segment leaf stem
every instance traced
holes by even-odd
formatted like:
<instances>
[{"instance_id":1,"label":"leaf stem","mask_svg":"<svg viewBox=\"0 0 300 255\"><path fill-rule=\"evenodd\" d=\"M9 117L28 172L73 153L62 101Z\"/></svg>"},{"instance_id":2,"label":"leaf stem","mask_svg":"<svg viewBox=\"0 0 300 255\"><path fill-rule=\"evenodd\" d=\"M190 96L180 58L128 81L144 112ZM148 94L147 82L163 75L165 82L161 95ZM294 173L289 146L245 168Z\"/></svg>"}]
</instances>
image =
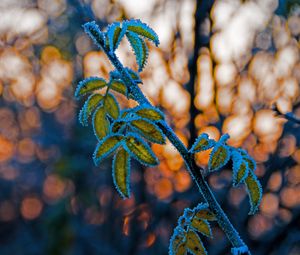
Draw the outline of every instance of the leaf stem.
<instances>
[{"instance_id":1,"label":"leaf stem","mask_svg":"<svg viewBox=\"0 0 300 255\"><path fill-rule=\"evenodd\" d=\"M240 237L238 233L230 222L228 218L220 206L212 192L202 173L203 169L197 166L193 154L189 152L185 146L171 128L165 121L159 121L157 124L176 149L177 149L183 158L187 166L189 172L196 184L200 192L204 199L208 204L211 211L215 214L217 221L219 225L223 230L234 248L231 250L238 250L243 247L247 252L243 254L251 254L246 245ZM149 101L144 95L138 86L133 80L127 71L114 53L110 52L102 39L101 34L97 36L95 34L95 29L91 35L95 38L93 38L104 51L108 57L111 62L122 76L123 80L129 91L133 96L136 101L141 105L149 106L153 107ZM101 33L101 31L97 31L97 33ZM236 252L233 253L237 254Z\"/></svg>"}]
</instances>

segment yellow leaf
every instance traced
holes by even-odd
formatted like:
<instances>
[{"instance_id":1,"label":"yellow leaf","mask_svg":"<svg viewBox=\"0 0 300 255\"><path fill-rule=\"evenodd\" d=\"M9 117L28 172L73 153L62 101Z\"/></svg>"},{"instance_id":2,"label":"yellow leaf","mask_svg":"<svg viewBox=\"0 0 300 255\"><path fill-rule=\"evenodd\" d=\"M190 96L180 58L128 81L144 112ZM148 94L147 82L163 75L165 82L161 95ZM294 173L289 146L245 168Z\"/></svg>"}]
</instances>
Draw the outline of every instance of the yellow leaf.
<instances>
[{"instance_id":1,"label":"yellow leaf","mask_svg":"<svg viewBox=\"0 0 300 255\"><path fill-rule=\"evenodd\" d=\"M112 94L107 94L104 99L104 106L106 111L112 118L117 119L119 117L120 111L118 103L115 98Z\"/></svg>"},{"instance_id":2,"label":"yellow leaf","mask_svg":"<svg viewBox=\"0 0 300 255\"><path fill-rule=\"evenodd\" d=\"M157 121L159 120L163 120L164 118L163 114L161 112L154 108L137 108L135 111L136 114L141 117L144 118L151 120Z\"/></svg>"},{"instance_id":3,"label":"yellow leaf","mask_svg":"<svg viewBox=\"0 0 300 255\"><path fill-rule=\"evenodd\" d=\"M204 219L211 221L217 220L216 219L216 218L214 214L208 209L203 209L199 211L194 215L199 218Z\"/></svg>"},{"instance_id":4,"label":"yellow leaf","mask_svg":"<svg viewBox=\"0 0 300 255\"><path fill-rule=\"evenodd\" d=\"M101 140L103 138L109 133L109 122L106 117L106 112L104 108L103 106L97 108L93 116L93 127L95 135Z\"/></svg>"},{"instance_id":5,"label":"yellow leaf","mask_svg":"<svg viewBox=\"0 0 300 255\"><path fill-rule=\"evenodd\" d=\"M132 156L145 165L150 166L154 166L158 164L158 160L154 154L149 146L140 138L133 134L127 134L126 141L126 145L130 152L131 152Z\"/></svg>"},{"instance_id":6,"label":"yellow leaf","mask_svg":"<svg viewBox=\"0 0 300 255\"><path fill-rule=\"evenodd\" d=\"M91 77L84 80L79 83L75 92L75 97L78 98L86 94L102 88L106 86L107 85L106 81L102 78L95 77Z\"/></svg>"},{"instance_id":7,"label":"yellow leaf","mask_svg":"<svg viewBox=\"0 0 300 255\"><path fill-rule=\"evenodd\" d=\"M185 239L183 235L175 234L174 237L171 238L171 246L170 246L172 250L173 251L174 251L176 255L179 254L185 254L182 252L185 251L185 242L184 238ZM182 253L179 252L179 250L181 250L184 250L180 252Z\"/></svg>"},{"instance_id":8,"label":"yellow leaf","mask_svg":"<svg viewBox=\"0 0 300 255\"><path fill-rule=\"evenodd\" d=\"M115 121L113 124L111 129L113 133L117 133L126 123L123 121Z\"/></svg>"},{"instance_id":9,"label":"yellow leaf","mask_svg":"<svg viewBox=\"0 0 300 255\"><path fill-rule=\"evenodd\" d=\"M130 169L130 158L129 154L124 148L120 148L118 152L116 154L114 158L113 165L113 177L114 183L118 191L123 198L128 198L130 195L129 185L129 181L130 175L129 177Z\"/></svg>"},{"instance_id":10,"label":"yellow leaf","mask_svg":"<svg viewBox=\"0 0 300 255\"><path fill-rule=\"evenodd\" d=\"M79 116L79 120L82 125L87 126L88 124L88 119L91 114L92 114L93 110L97 108L97 107L100 103L102 101L103 97L101 94L92 94L85 102L80 112Z\"/></svg>"},{"instance_id":11,"label":"yellow leaf","mask_svg":"<svg viewBox=\"0 0 300 255\"><path fill-rule=\"evenodd\" d=\"M236 176L234 176L234 181L232 181L236 184L239 184L245 177L247 175L248 171L247 163L244 161L242 161L237 172Z\"/></svg>"},{"instance_id":12,"label":"yellow leaf","mask_svg":"<svg viewBox=\"0 0 300 255\"><path fill-rule=\"evenodd\" d=\"M230 152L227 146L225 145L218 145L216 146L215 146L210 155L209 164L208 162L208 167L210 171L215 171L219 169L225 165L229 161L230 157Z\"/></svg>"},{"instance_id":13,"label":"yellow leaf","mask_svg":"<svg viewBox=\"0 0 300 255\"><path fill-rule=\"evenodd\" d=\"M127 88L126 86L122 81L118 80L112 80L110 83L110 88L117 92L122 94L126 96L127 96Z\"/></svg>"},{"instance_id":14,"label":"yellow leaf","mask_svg":"<svg viewBox=\"0 0 300 255\"><path fill-rule=\"evenodd\" d=\"M138 120L133 120L130 122L131 126L135 128L137 132L141 134L143 136L150 141L160 144L164 144L165 142L165 137L160 129L154 124L149 121L142 119L136 119Z\"/></svg>"},{"instance_id":15,"label":"yellow leaf","mask_svg":"<svg viewBox=\"0 0 300 255\"><path fill-rule=\"evenodd\" d=\"M252 171L249 171L249 173L246 179L245 178L245 182L247 189L249 195L251 208L249 214L254 214L257 210L261 200L262 196L262 189L260 184L257 178Z\"/></svg>"},{"instance_id":16,"label":"yellow leaf","mask_svg":"<svg viewBox=\"0 0 300 255\"><path fill-rule=\"evenodd\" d=\"M202 151L207 150L211 148L215 145L215 141L211 139L209 139L208 134L204 133L202 133L196 140L193 145L190 151L193 152L193 153Z\"/></svg>"},{"instance_id":17,"label":"yellow leaf","mask_svg":"<svg viewBox=\"0 0 300 255\"><path fill-rule=\"evenodd\" d=\"M194 228L199 232L209 237L213 236L212 235L210 227L208 222L205 220L195 217L192 219L191 226Z\"/></svg>"},{"instance_id":18,"label":"yellow leaf","mask_svg":"<svg viewBox=\"0 0 300 255\"><path fill-rule=\"evenodd\" d=\"M110 136L106 136L102 141L100 141L95 150L93 157L96 164L98 164L102 159L106 157L115 150L117 149L124 137L123 135L114 135Z\"/></svg>"},{"instance_id":19,"label":"yellow leaf","mask_svg":"<svg viewBox=\"0 0 300 255\"><path fill-rule=\"evenodd\" d=\"M159 44L159 40L157 35L154 31L154 30L149 27L144 23L143 23L139 20L130 20L125 23L127 30L131 31L150 40L154 42L156 46Z\"/></svg>"},{"instance_id":20,"label":"yellow leaf","mask_svg":"<svg viewBox=\"0 0 300 255\"><path fill-rule=\"evenodd\" d=\"M207 254L201 241L197 234L194 231L190 230L189 230L187 234L187 241L186 245L189 250L194 254L201 255L205 255Z\"/></svg>"},{"instance_id":21,"label":"yellow leaf","mask_svg":"<svg viewBox=\"0 0 300 255\"><path fill-rule=\"evenodd\" d=\"M186 245L187 244L183 243L179 245L176 252L176 255L186 255L187 253L186 249Z\"/></svg>"}]
</instances>

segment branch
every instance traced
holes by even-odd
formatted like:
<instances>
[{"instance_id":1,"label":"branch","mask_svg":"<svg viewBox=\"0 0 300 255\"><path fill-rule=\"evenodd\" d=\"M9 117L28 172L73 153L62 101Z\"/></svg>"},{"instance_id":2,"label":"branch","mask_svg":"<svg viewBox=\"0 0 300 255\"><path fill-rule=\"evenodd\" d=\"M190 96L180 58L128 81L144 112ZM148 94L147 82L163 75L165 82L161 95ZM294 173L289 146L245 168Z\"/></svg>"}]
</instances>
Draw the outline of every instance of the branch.
<instances>
[{"instance_id":1,"label":"branch","mask_svg":"<svg viewBox=\"0 0 300 255\"><path fill-rule=\"evenodd\" d=\"M246 254L251 254L248 248L240 237L238 233L232 225L224 212L221 208L209 187L201 172L205 170L197 167L194 157L188 150L170 127L165 121L156 122L160 128L173 145L180 153L186 163L188 171L197 185L200 192L209 206L212 212L215 214L218 224L222 228L233 247L232 250L233 254L243 254L237 251L247 251ZM153 107L149 101L144 95L136 83L129 74L117 57L114 52L112 52L107 48L101 31L96 26L86 26L85 29L89 29L89 33L92 38L97 44L106 54L113 65L121 75L123 80L129 91L129 93L133 95L134 99L141 105Z\"/></svg>"},{"instance_id":2,"label":"branch","mask_svg":"<svg viewBox=\"0 0 300 255\"><path fill-rule=\"evenodd\" d=\"M211 9L214 2L213 0L205 0L207 1L196 0L196 10L194 16L195 25L194 26L194 46L193 53L189 60L188 69L190 74L190 78L188 82L185 86L190 95L191 100L191 104L189 112L191 121L189 122L190 137L189 141L192 142L197 138L195 123L195 119L198 112L193 101L195 97L195 82L197 78L197 61L199 53L200 48L208 45L205 38L199 32L201 25L207 16Z\"/></svg>"}]
</instances>

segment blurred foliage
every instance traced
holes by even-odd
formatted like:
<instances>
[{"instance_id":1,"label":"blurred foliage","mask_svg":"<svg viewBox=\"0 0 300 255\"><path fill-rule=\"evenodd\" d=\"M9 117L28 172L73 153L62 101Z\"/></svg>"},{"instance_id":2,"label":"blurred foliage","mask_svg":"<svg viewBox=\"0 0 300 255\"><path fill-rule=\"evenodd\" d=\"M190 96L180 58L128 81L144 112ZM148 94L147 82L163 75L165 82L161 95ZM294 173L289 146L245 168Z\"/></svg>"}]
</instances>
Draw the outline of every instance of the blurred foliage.
<instances>
[{"instance_id":1,"label":"blurred foliage","mask_svg":"<svg viewBox=\"0 0 300 255\"><path fill-rule=\"evenodd\" d=\"M300 65L299 55L300 13L297 1L262 0L258 1L202 1L150 0L146 1L104 0L83 1L71 0L1 0L0 5L0 224L0 254L52 254L166 254L169 240L178 217L188 205L193 207L201 201L179 155L170 145L152 145L161 162L158 167L149 169L134 165L132 171L132 199L122 200L113 189L109 160L95 168L90 156L95 146L93 135L76 121L77 103L73 99L73 91L80 77L98 76L108 78L111 67L104 54L96 49L80 27L84 22L94 19L103 27L112 22L126 18L141 18L157 31L161 42L161 49L151 47L148 63L142 74L143 90L151 102L162 109L178 135L186 145L192 143L199 133L205 132L217 141L224 132L230 133L229 145L244 147L258 163L257 174L265 189L259 213L249 218L247 214L249 210L245 188L231 189L231 171L225 169L220 173L211 173L207 177L219 201L254 254L299 254L300 172L299 125L285 119L283 114L291 112L300 117L299 97ZM213 240L202 238L209 254L229 254L230 247L222 232L212 223ZM119 45L118 55L126 65L138 69L127 43ZM207 166L209 152L198 153L198 165ZM132 102L121 101L123 107L136 105Z\"/></svg>"}]
</instances>

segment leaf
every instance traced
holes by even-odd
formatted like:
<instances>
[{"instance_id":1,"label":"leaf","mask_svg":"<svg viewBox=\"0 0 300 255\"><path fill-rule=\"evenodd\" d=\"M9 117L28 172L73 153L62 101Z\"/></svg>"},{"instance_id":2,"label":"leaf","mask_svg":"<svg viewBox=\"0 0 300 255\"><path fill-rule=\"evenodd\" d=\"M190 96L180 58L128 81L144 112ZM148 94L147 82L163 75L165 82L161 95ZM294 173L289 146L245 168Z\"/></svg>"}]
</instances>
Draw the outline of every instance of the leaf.
<instances>
[{"instance_id":1,"label":"leaf","mask_svg":"<svg viewBox=\"0 0 300 255\"><path fill-rule=\"evenodd\" d=\"M107 85L106 81L102 78L96 77L90 77L86 79L85 79L79 83L76 89L75 93L75 97L78 99L83 96L94 91L102 88L106 86Z\"/></svg>"},{"instance_id":2,"label":"leaf","mask_svg":"<svg viewBox=\"0 0 300 255\"><path fill-rule=\"evenodd\" d=\"M210 154L210 156L208 164L209 171L215 171L219 169L225 165L229 161L230 157L230 151L227 145L226 145L218 143L217 144L214 148Z\"/></svg>"},{"instance_id":3,"label":"leaf","mask_svg":"<svg viewBox=\"0 0 300 255\"><path fill-rule=\"evenodd\" d=\"M247 151L243 149L239 148L240 149L237 149L239 153L243 156L243 158L248 164L249 170L253 171L253 173L256 169L256 161L250 156L249 155Z\"/></svg>"},{"instance_id":4,"label":"leaf","mask_svg":"<svg viewBox=\"0 0 300 255\"><path fill-rule=\"evenodd\" d=\"M172 236L170 240L169 250L169 254L172 255L181 255L186 254L186 249L185 245L186 241L185 235L186 233L180 227L176 227Z\"/></svg>"},{"instance_id":5,"label":"leaf","mask_svg":"<svg viewBox=\"0 0 300 255\"><path fill-rule=\"evenodd\" d=\"M119 105L117 101L113 95L109 93L105 95L104 102L104 107L106 111L113 119L117 119L119 117L120 111Z\"/></svg>"},{"instance_id":6,"label":"leaf","mask_svg":"<svg viewBox=\"0 0 300 255\"><path fill-rule=\"evenodd\" d=\"M114 79L110 81L109 86L109 87L115 91L124 95L127 96L128 94L126 85L124 84L122 80L118 80Z\"/></svg>"},{"instance_id":7,"label":"leaf","mask_svg":"<svg viewBox=\"0 0 300 255\"><path fill-rule=\"evenodd\" d=\"M244 150L239 148L238 150L243 157L243 158L248 164L249 170L253 171L253 173L256 169L256 164L255 160L251 157L249 156L248 152Z\"/></svg>"},{"instance_id":8,"label":"leaf","mask_svg":"<svg viewBox=\"0 0 300 255\"><path fill-rule=\"evenodd\" d=\"M91 21L93 22L86 22L83 26L84 30L91 38L97 46L101 48L101 44L104 44L105 40L106 41L104 33L102 32L101 31L95 21Z\"/></svg>"},{"instance_id":9,"label":"leaf","mask_svg":"<svg viewBox=\"0 0 300 255\"><path fill-rule=\"evenodd\" d=\"M87 126L88 124L88 119L91 114L96 107L100 104L103 98L104 97L100 94L93 94L87 99L81 110L79 115L79 119L80 123L84 126Z\"/></svg>"},{"instance_id":10,"label":"leaf","mask_svg":"<svg viewBox=\"0 0 300 255\"><path fill-rule=\"evenodd\" d=\"M129 198L130 194L130 189L129 185L130 177L130 158L129 154L124 148L120 148L116 154L115 154L113 162L113 171L112 176L113 174L113 181L115 185L117 190L120 194L122 198Z\"/></svg>"},{"instance_id":11,"label":"leaf","mask_svg":"<svg viewBox=\"0 0 300 255\"><path fill-rule=\"evenodd\" d=\"M137 73L131 69L129 68L125 68L132 79L137 83L142 83L142 81L138 73Z\"/></svg>"},{"instance_id":12,"label":"leaf","mask_svg":"<svg viewBox=\"0 0 300 255\"><path fill-rule=\"evenodd\" d=\"M209 138L208 134L204 133L200 134L192 146L190 150L190 152L194 153L210 149L211 148L215 145L215 141Z\"/></svg>"},{"instance_id":13,"label":"leaf","mask_svg":"<svg viewBox=\"0 0 300 255\"><path fill-rule=\"evenodd\" d=\"M148 107L140 106L135 108L134 108L133 112L137 115L143 118L144 118L155 121L164 120L164 114L156 108L147 106Z\"/></svg>"},{"instance_id":14,"label":"leaf","mask_svg":"<svg viewBox=\"0 0 300 255\"><path fill-rule=\"evenodd\" d=\"M232 152L233 171L233 186L237 186L239 184L243 181L244 181L248 174L248 164L244 159L240 153L234 149Z\"/></svg>"},{"instance_id":15,"label":"leaf","mask_svg":"<svg viewBox=\"0 0 300 255\"><path fill-rule=\"evenodd\" d=\"M242 161L241 161L239 166L235 168L237 169L235 171L234 169L233 182L234 186L238 185L239 184L243 181L244 181L248 174L248 164L244 160Z\"/></svg>"},{"instance_id":16,"label":"leaf","mask_svg":"<svg viewBox=\"0 0 300 255\"><path fill-rule=\"evenodd\" d=\"M133 109L131 108L126 108L122 110L120 114L121 116L121 118L125 118L125 119L129 116Z\"/></svg>"},{"instance_id":17,"label":"leaf","mask_svg":"<svg viewBox=\"0 0 300 255\"><path fill-rule=\"evenodd\" d=\"M143 43L142 39L136 34L132 32L126 32L126 36L131 46L136 57L137 63L139 67L139 72L142 70L146 62L148 52Z\"/></svg>"},{"instance_id":18,"label":"leaf","mask_svg":"<svg viewBox=\"0 0 300 255\"><path fill-rule=\"evenodd\" d=\"M212 237L211 229L209 225L208 221L195 217L192 220L191 225L195 230L209 237Z\"/></svg>"},{"instance_id":19,"label":"leaf","mask_svg":"<svg viewBox=\"0 0 300 255\"><path fill-rule=\"evenodd\" d=\"M256 169L256 163L254 159L252 157L248 156L246 157L244 157L244 160L247 162L248 166L250 172L250 169L253 173Z\"/></svg>"},{"instance_id":20,"label":"leaf","mask_svg":"<svg viewBox=\"0 0 300 255\"><path fill-rule=\"evenodd\" d=\"M134 134L132 133L127 133L126 141L126 145L131 155L141 163L147 166L154 166L158 164L158 160L148 144L147 144L140 138Z\"/></svg>"},{"instance_id":21,"label":"leaf","mask_svg":"<svg viewBox=\"0 0 300 255\"><path fill-rule=\"evenodd\" d=\"M126 122L123 120L117 120L116 122L115 120L111 126L111 131L114 133L121 132L124 127L126 126Z\"/></svg>"},{"instance_id":22,"label":"leaf","mask_svg":"<svg viewBox=\"0 0 300 255\"><path fill-rule=\"evenodd\" d=\"M115 22L110 25L109 25L107 29L107 33L106 33L109 40L109 47L111 52L114 52L117 48L119 45L125 33L124 29L122 30L119 22Z\"/></svg>"},{"instance_id":23,"label":"leaf","mask_svg":"<svg viewBox=\"0 0 300 255\"><path fill-rule=\"evenodd\" d=\"M187 254L186 245L187 244L183 243L179 245L177 249L176 255L186 255Z\"/></svg>"},{"instance_id":24,"label":"leaf","mask_svg":"<svg viewBox=\"0 0 300 255\"><path fill-rule=\"evenodd\" d=\"M159 39L157 35L154 31L153 29L152 29L144 23L143 23L139 20L130 20L124 22L126 27L127 31L131 31L148 39L153 42L157 47L159 43Z\"/></svg>"},{"instance_id":25,"label":"leaf","mask_svg":"<svg viewBox=\"0 0 300 255\"><path fill-rule=\"evenodd\" d=\"M99 142L94 152L93 157L95 164L98 165L98 164L102 159L106 157L120 146L121 143L124 138L124 136L122 135L114 135L116 134L110 136L106 136L103 140Z\"/></svg>"},{"instance_id":26,"label":"leaf","mask_svg":"<svg viewBox=\"0 0 300 255\"><path fill-rule=\"evenodd\" d=\"M249 214L252 215L257 211L262 197L262 190L261 185L258 180L254 173L251 171L249 171L249 173L246 179L245 178L245 183L247 188L248 196L249 194L250 206L251 206Z\"/></svg>"},{"instance_id":27,"label":"leaf","mask_svg":"<svg viewBox=\"0 0 300 255\"><path fill-rule=\"evenodd\" d=\"M205 219L211 221L217 220L216 219L216 218L214 214L207 208L203 209L202 209L196 212L195 217L202 218L200 219Z\"/></svg>"},{"instance_id":28,"label":"leaf","mask_svg":"<svg viewBox=\"0 0 300 255\"><path fill-rule=\"evenodd\" d=\"M188 251L193 254L207 254L205 249L199 237L195 231L203 234L209 237L212 237L211 229L208 222L208 219L215 220L214 216L209 210L207 204L200 203L192 209L185 207L183 215L179 217L177 226L175 229L170 241L169 250L169 254L172 255L184 254ZM205 218L199 218L203 216Z\"/></svg>"},{"instance_id":29,"label":"leaf","mask_svg":"<svg viewBox=\"0 0 300 255\"><path fill-rule=\"evenodd\" d=\"M93 129L96 136L99 140L100 140L106 136L109 132L109 122L106 117L106 111L104 107L102 106L101 106L97 108L93 116L93 121L92 119L93 125Z\"/></svg>"},{"instance_id":30,"label":"leaf","mask_svg":"<svg viewBox=\"0 0 300 255\"><path fill-rule=\"evenodd\" d=\"M193 230L189 230L187 234L187 237L186 246L190 252L194 255L206 255L207 253L199 237Z\"/></svg>"},{"instance_id":31,"label":"leaf","mask_svg":"<svg viewBox=\"0 0 300 255\"><path fill-rule=\"evenodd\" d=\"M165 137L161 130L153 123L145 119L137 119L130 121L130 124L136 132L143 136L150 141L160 144L165 144Z\"/></svg>"},{"instance_id":32,"label":"leaf","mask_svg":"<svg viewBox=\"0 0 300 255\"><path fill-rule=\"evenodd\" d=\"M220 141L218 142L223 144L227 142L227 140L231 137L226 133L222 135L219 140Z\"/></svg>"},{"instance_id":33,"label":"leaf","mask_svg":"<svg viewBox=\"0 0 300 255\"><path fill-rule=\"evenodd\" d=\"M144 43L146 42L142 40L142 52L143 52L141 61L142 65L142 66L139 67L139 72L141 72L145 65L146 65L148 57L149 51L146 43Z\"/></svg>"}]
</instances>

